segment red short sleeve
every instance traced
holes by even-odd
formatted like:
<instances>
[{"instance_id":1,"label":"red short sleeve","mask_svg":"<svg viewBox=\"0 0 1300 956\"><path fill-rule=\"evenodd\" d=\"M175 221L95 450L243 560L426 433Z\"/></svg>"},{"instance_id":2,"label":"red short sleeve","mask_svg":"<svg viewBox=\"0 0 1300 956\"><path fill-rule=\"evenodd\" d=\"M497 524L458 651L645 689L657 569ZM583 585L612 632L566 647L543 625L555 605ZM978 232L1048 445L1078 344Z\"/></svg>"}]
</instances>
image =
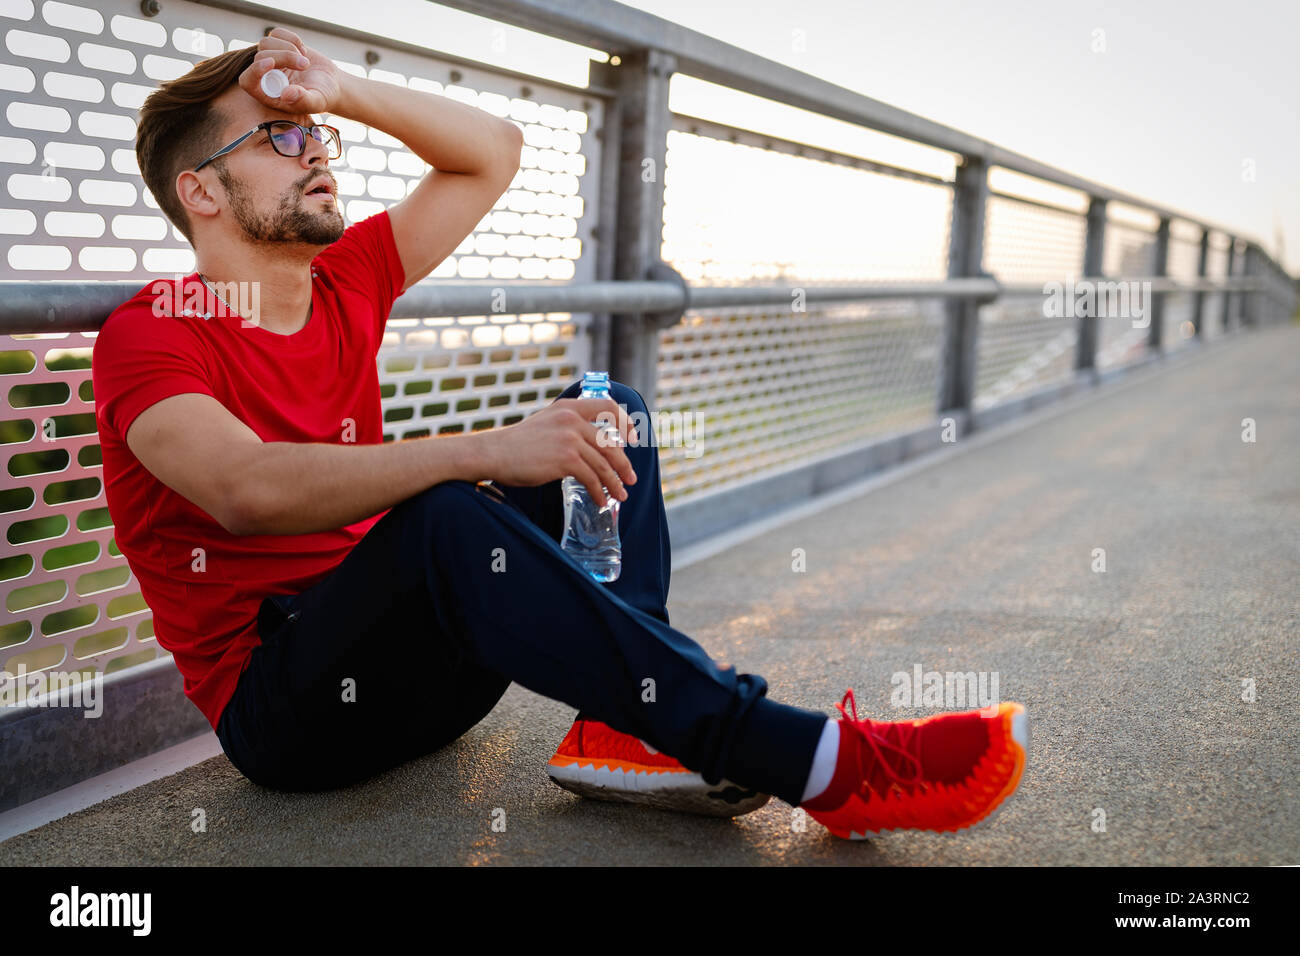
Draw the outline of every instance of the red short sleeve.
<instances>
[{"instance_id":1,"label":"red short sleeve","mask_svg":"<svg viewBox=\"0 0 1300 956\"><path fill-rule=\"evenodd\" d=\"M394 301L401 293L405 280L405 274L391 226L389 213L386 209L348 227L339 239L321 252L313 261L313 265L326 267L336 283L361 295L374 306L376 343L381 337Z\"/></svg>"},{"instance_id":2,"label":"red short sleeve","mask_svg":"<svg viewBox=\"0 0 1300 956\"><path fill-rule=\"evenodd\" d=\"M92 359L92 378L98 428L102 431L106 428L124 442L129 427L142 411L165 398L176 394L199 393L215 396L206 367L199 337L187 324L202 318L155 315L150 300L132 300L110 315L96 338Z\"/></svg>"}]
</instances>

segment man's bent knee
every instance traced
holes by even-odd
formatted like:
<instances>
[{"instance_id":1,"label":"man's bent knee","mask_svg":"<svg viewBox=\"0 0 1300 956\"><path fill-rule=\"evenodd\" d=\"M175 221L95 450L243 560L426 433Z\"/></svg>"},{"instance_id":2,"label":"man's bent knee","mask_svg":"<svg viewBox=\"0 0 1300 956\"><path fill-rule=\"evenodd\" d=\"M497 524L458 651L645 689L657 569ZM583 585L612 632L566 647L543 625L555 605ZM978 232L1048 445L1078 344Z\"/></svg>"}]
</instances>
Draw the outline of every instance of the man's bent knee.
<instances>
[{"instance_id":1,"label":"man's bent knee","mask_svg":"<svg viewBox=\"0 0 1300 956\"><path fill-rule=\"evenodd\" d=\"M419 526L427 536L459 521L476 519L480 513L478 505L488 503L489 494L476 489L476 483L461 479L449 479L424 489L399 504L394 510L401 509L407 513L401 516L401 522Z\"/></svg>"},{"instance_id":2,"label":"man's bent knee","mask_svg":"<svg viewBox=\"0 0 1300 956\"><path fill-rule=\"evenodd\" d=\"M611 380L609 384L610 396L615 403L625 407L630 412L637 411L648 412L644 399L636 389L619 381ZM557 398L575 398L580 395L583 384L582 380L577 380L569 385Z\"/></svg>"},{"instance_id":3,"label":"man's bent knee","mask_svg":"<svg viewBox=\"0 0 1300 956\"><path fill-rule=\"evenodd\" d=\"M629 413L636 412L646 413L648 410L645 402L639 391L628 385L618 382L611 382L611 397L616 403L626 408Z\"/></svg>"}]
</instances>

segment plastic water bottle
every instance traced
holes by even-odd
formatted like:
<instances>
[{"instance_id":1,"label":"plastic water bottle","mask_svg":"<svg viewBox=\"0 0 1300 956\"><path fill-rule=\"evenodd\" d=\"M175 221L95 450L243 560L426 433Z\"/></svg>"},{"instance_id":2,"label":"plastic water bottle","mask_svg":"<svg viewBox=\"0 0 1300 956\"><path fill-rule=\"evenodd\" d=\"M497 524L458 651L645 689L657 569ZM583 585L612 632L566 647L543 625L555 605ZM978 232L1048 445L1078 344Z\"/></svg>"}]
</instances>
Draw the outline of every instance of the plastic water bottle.
<instances>
[{"instance_id":1,"label":"plastic water bottle","mask_svg":"<svg viewBox=\"0 0 1300 956\"><path fill-rule=\"evenodd\" d=\"M606 493L608 504L602 508L594 501L584 485L573 476L566 476L562 481L564 509L564 532L560 545L601 584L617 580L621 571L621 547L618 524L620 501ZM584 377L580 398L610 398L608 372L588 371Z\"/></svg>"}]
</instances>

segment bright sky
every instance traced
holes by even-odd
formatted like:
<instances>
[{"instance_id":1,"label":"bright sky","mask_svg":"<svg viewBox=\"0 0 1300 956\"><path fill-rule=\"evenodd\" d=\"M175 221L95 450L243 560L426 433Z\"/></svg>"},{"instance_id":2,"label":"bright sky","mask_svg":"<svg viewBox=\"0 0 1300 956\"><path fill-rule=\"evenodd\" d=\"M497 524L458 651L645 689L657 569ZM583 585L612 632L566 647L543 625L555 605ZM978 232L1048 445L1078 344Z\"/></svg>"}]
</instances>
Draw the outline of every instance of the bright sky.
<instances>
[{"instance_id":1,"label":"bright sky","mask_svg":"<svg viewBox=\"0 0 1300 956\"><path fill-rule=\"evenodd\" d=\"M1089 0L1069 4L1039 0L909 0L905 3L865 3L860 0L722 0L632 0L632 6L1107 185L1237 230L1276 254L1281 243L1289 271L1300 274L1300 129L1295 106L1300 83L1300 4L1292 0L1240 0L1230 5L1208 0ZM541 38L419 0L359 4L352 0L280 0L279 7L443 50L580 84L589 50ZM694 113L686 83L674 92L673 108Z\"/></svg>"}]
</instances>

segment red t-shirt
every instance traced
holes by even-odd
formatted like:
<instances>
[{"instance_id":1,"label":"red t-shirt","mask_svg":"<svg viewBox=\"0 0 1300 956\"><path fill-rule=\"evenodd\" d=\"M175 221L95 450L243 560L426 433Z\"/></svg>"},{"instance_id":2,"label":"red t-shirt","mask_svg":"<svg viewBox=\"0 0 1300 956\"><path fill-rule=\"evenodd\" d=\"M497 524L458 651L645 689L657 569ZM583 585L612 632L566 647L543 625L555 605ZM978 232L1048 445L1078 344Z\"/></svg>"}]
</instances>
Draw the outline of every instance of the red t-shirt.
<instances>
[{"instance_id":1,"label":"red t-shirt","mask_svg":"<svg viewBox=\"0 0 1300 956\"><path fill-rule=\"evenodd\" d=\"M196 273L182 279L154 280L108 317L94 343L92 373L106 494L117 545L140 584L142 596L152 610L157 642L171 653L184 679L183 690L215 728L253 649L261 643L255 620L264 596L300 592L332 571L386 511L336 530L296 535L232 535L207 513L157 479L133 456L124 438L136 415L167 396L195 392L211 395L267 442L380 444L383 440L377 357L389 311L406 280L386 210L354 224L312 261L313 308L309 322L294 335L280 335L218 308L210 318L182 315L185 306L213 302ZM171 298L160 316L153 308L158 297Z\"/></svg>"}]
</instances>

